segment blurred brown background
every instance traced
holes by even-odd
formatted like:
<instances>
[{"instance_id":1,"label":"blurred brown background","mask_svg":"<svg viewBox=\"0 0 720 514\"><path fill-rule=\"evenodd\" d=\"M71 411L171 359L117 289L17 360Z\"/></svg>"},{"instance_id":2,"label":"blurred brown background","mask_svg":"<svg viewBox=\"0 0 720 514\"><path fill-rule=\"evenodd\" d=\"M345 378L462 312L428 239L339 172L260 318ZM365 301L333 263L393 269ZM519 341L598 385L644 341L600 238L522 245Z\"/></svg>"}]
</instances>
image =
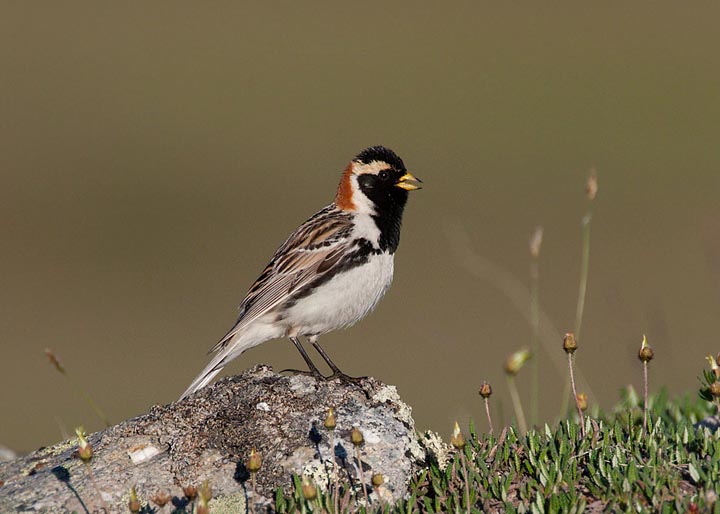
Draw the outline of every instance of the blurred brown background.
<instances>
[{"instance_id":1,"label":"blurred brown background","mask_svg":"<svg viewBox=\"0 0 720 514\"><path fill-rule=\"evenodd\" d=\"M490 282L471 276L451 249L448 235L464 229L474 250L528 284L528 237L537 223L546 227L541 259L541 304L560 332L573 328L578 283L585 179L591 166L597 168L601 189L595 203L586 316L577 361L601 406L610 407L625 384L641 382L636 352L644 332L655 349L650 389L666 385L672 393L695 391L706 353L717 353L720 286L720 76L717 2L557 4L552 8L477 2L447 3L187 3L3 2L0 20L0 384L3 411L0 442L22 452L54 442L81 422L93 430L102 427L85 403L47 362L42 350L51 346L77 381L84 383L115 423L143 412L152 404L174 401L208 360L205 353L234 321L237 305L274 250L302 220L332 200L339 175L349 159L366 145L383 144L394 148L427 186L409 202L393 288L374 314L352 329L325 336L323 345L348 374L370 374L395 385L413 408L419 426L448 434L452 420L474 418L485 428L477 388L483 378L492 381L507 422L511 411L501 366L507 353L529 343L530 330L522 312ZM303 363L289 341L272 341L245 354L226 369L233 374L260 361L281 369ZM542 420L556 417L564 375L543 352ZM529 372L519 379L529 409Z\"/></svg>"}]
</instances>

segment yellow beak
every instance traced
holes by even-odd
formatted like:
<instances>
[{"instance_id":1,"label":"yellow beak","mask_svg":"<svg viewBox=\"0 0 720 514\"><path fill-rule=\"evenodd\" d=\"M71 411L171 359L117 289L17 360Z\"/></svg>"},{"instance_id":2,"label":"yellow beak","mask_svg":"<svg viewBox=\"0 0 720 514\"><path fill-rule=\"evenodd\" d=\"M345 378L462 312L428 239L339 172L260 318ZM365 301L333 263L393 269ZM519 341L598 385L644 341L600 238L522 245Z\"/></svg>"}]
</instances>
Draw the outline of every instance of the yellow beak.
<instances>
[{"instance_id":1,"label":"yellow beak","mask_svg":"<svg viewBox=\"0 0 720 514\"><path fill-rule=\"evenodd\" d=\"M409 191L417 190L423 188L418 184L423 182L414 176L409 172L399 178L395 186L403 189Z\"/></svg>"}]
</instances>

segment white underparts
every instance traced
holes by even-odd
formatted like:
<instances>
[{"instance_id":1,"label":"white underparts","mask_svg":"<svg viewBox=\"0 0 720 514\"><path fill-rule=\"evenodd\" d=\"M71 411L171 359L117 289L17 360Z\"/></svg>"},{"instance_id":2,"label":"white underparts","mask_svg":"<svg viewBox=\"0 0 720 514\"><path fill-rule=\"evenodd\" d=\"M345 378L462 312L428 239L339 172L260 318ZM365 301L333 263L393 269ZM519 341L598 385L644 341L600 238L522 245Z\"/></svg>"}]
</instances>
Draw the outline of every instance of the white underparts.
<instances>
[{"instance_id":1,"label":"white underparts","mask_svg":"<svg viewBox=\"0 0 720 514\"><path fill-rule=\"evenodd\" d=\"M297 335L319 335L336 329L349 327L370 313L382 298L390 286L393 278L394 255L385 253L378 255L371 255L367 264L339 273L289 309L284 317L287 322L293 324Z\"/></svg>"}]
</instances>

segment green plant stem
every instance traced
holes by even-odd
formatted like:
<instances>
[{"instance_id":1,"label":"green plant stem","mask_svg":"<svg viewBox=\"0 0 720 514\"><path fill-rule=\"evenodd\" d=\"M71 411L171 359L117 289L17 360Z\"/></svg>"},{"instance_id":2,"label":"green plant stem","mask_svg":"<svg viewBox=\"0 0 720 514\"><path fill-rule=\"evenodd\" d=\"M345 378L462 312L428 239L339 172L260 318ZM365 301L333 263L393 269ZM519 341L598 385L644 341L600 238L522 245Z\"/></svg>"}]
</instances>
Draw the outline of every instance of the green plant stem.
<instances>
[{"instance_id":1,"label":"green plant stem","mask_svg":"<svg viewBox=\"0 0 720 514\"><path fill-rule=\"evenodd\" d=\"M489 402L488 398L484 398L484 401L485 409L488 421L489 429L489 434L493 434L494 430L489 406Z\"/></svg>"},{"instance_id":2,"label":"green plant stem","mask_svg":"<svg viewBox=\"0 0 720 514\"><path fill-rule=\"evenodd\" d=\"M536 425L538 421L540 379L539 354L539 322L540 318L539 299L539 265L537 257L532 257L531 263L530 274L531 279L530 286L531 301L530 306L531 340L531 351L533 356L531 398L531 424Z\"/></svg>"},{"instance_id":3,"label":"green plant stem","mask_svg":"<svg viewBox=\"0 0 720 514\"><path fill-rule=\"evenodd\" d=\"M331 432L331 449L333 461L333 509L334 507L333 513L338 514L339 508L339 473L336 456L335 455L335 434L334 429Z\"/></svg>"},{"instance_id":4,"label":"green plant stem","mask_svg":"<svg viewBox=\"0 0 720 514\"><path fill-rule=\"evenodd\" d=\"M466 508L466 514L470 514L470 493L466 459L465 457L464 450L460 451L462 465L463 477L465 484Z\"/></svg>"},{"instance_id":5,"label":"green plant stem","mask_svg":"<svg viewBox=\"0 0 720 514\"><path fill-rule=\"evenodd\" d=\"M507 377L508 385L519 429L522 434L527 433L527 424L518 390L513 375L508 374Z\"/></svg>"},{"instance_id":6,"label":"green plant stem","mask_svg":"<svg viewBox=\"0 0 720 514\"><path fill-rule=\"evenodd\" d=\"M574 333L576 340L580 341L586 294L587 290L590 252L590 243L592 212L592 203L590 203L587 212L582 221L582 246L581 269L580 277L574 329ZM568 401L570 390L570 382L568 378L565 382L564 393L562 399L560 414L562 419L566 416L568 409Z\"/></svg>"},{"instance_id":7,"label":"green plant stem","mask_svg":"<svg viewBox=\"0 0 720 514\"><path fill-rule=\"evenodd\" d=\"M583 438L585 435L585 425L584 414L581 407L577 397L577 393L574 376L573 365L573 354L568 352L569 377L572 389L573 396L578 413L580 421L580 431Z\"/></svg>"},{"instance_id":8,"label":"green plant stem","mask_svg":"<svg viewBox=\"0 0 720 514\"><path fill-rule=\"evenodd\" d=\"M58 369L78 395L82 396L99 419L103 422L106 427L110 427L111 425L110 421L91 396L88 391L77 382L71 378L65 369Z\"/></svg>"},{"instance_id":9,"label":"green plant stem","mask_svg":"<svg viewBox=\"0 0 720 514\"><path fill-rule=\"evenodd\" d=\"M583 231L583 241L580 279L577 304L576 308L575 329L574 333L577 340L580 340L587 288L588 280L590 249L590 243L592 210L589 206L586 216L582 219Z\"/></svg>"}]
</instances>

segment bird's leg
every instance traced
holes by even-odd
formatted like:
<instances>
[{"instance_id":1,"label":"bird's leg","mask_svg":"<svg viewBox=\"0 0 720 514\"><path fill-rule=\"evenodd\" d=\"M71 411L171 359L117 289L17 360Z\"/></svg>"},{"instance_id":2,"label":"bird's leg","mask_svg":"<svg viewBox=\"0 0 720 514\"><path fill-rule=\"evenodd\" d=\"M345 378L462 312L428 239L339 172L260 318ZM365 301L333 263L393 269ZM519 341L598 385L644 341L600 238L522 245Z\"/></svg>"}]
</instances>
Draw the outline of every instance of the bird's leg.
<instances>
[{"instance_id":1,"label":"bird's leg","mask_svg":"<svg viewBox=\"0 0 720 514\"><path fill-rule=\"evenodd\" d=\"M313 376L320 379L324 379L325 378L311 360L297 337L292 336L288 338L293 342L296 347L305 361L309 368L309 371L304 371L292 369L287 369L281 371L283 372L292 372L298 374L304 374Z\"/></svg>"},{"instance_id":2,"label":"bird's leg","mask_svg":"<svg viewBox=\"0 0 720 514\"><path fill-rule=\"evenodd\" d=\"M365 377L354 377L344 374L330 358L317 341L317 337L310 337L309 340L317 351L329 366L333 372L330 376L326 377L326 380L331 380L337 378L343 381L352 382L361 382Z\"/></svg>"}]
</instances>

